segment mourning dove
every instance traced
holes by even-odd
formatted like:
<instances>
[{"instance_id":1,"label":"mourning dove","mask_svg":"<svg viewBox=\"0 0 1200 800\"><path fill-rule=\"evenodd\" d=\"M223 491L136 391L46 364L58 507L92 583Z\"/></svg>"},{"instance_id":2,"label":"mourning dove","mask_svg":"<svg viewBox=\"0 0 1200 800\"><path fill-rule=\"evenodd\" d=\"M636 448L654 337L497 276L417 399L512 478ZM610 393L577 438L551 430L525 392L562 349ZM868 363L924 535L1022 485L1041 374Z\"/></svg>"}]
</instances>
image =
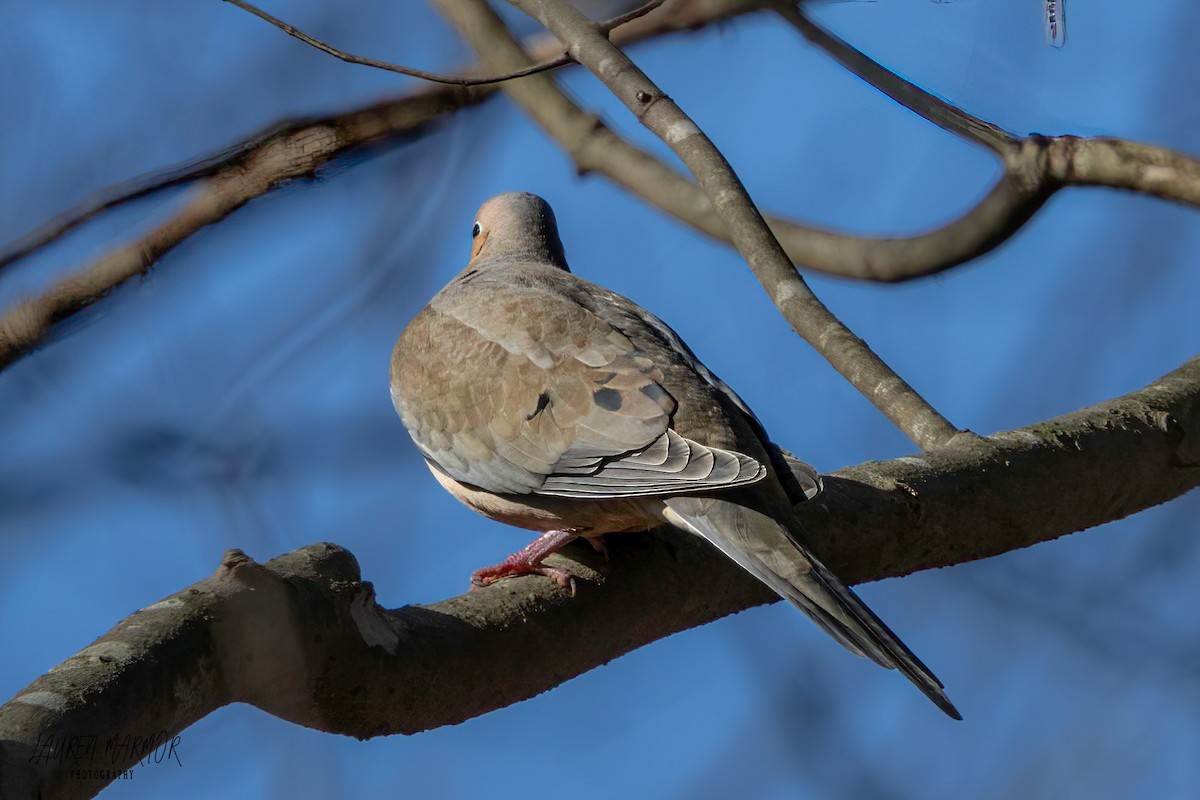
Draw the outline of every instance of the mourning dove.
<instances>
[{"instance_id":1,"label":"mourning dove","mask_svg":"<svg viewBox=\"0 0 1200 800\"><path fill-rule=\"evenodd\" d=\"M849 650L902 673L949 716L961 719L939 681L855 595L808 551L791 505L819 492L817 473L773 444L745 402L700 362L672 328L630 300L570 273L551 208L542 198L526 193L505 193L486 201L477 213L470 263L413 319L399 338L391 361L391 391L396 410L438 482L465 505L495 520L543 533L537 540L502 563L476 572L472 582L483 585L512 575L540 573L572 587L568 572L542 563L545 557L579 536L596 543L607 532L642 531L666 523L703 538L795 606Z\"/></svg>"}]
</instances>

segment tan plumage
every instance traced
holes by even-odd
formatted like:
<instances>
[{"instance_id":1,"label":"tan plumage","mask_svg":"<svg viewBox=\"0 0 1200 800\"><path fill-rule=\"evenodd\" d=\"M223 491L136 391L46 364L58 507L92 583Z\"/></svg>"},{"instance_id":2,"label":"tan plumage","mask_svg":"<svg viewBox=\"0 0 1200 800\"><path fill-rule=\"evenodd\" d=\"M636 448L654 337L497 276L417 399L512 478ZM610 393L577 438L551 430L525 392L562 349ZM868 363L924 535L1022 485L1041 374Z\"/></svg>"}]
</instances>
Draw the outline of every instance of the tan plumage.
<instances>
[{"instance_id":1,"label":"tan plumage","mask_svg":"<svg viewBox=\"0 0 1200 800\"><path fill-rule=\"evenodd\" d=\"M596 537L608 532L640 530L666 522L704 538L812 618L850 650L903 673L949 715L960 718L937 680L860 600L806 550L791 506L820 490L815 472L769 441L760 423L736 394L701 364L671 329L632 301L569 273L550 206L533 194L509 193L488 200L478 212L471 261L404 330L392 355L391 384L395 408L440 483L465 504L494 519L545 533L542 538L501 565L476 572L477 583L532 572L550 575L567 586L570 577L540 560L576 536Z\"/></svg>"}]
</instances>

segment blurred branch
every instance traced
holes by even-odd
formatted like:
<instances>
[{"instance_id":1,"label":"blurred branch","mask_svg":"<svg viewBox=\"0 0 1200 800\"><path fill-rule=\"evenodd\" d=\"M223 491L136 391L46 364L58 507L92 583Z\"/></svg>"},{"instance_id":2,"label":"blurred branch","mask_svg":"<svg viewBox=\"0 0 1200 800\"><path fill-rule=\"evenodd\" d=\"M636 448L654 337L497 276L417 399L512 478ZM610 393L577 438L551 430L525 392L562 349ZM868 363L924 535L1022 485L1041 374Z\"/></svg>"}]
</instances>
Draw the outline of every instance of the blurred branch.
<instances>
[{"instance_id":1,"label":"blurred branch","mask_svg":"<svg viewBox=\"0 0 1200 800\"><path fill-rule=\"evenodd\" d=\"M20 302L0 317L0 370L22 357L45 338L52 326L94 303L126 281L146 272L157 259L203 228L222 219L246 203L291 179L312 177L319 166L347 150L387 136L412 135L446 111L447 103L457 108L470 99L457 97L480 90L456 88L449 99L442 93L429 93L408 98L405 102L384 104L325 120L286 126L249 148L234 148L228 157L209 163L194 173L206 176L194 188L192 197L181 210L142 237L99 258L83 270L61 279L40 295Z\"/></svg>"},{"instance_id":2,"label":"blurred branch","mask_svg":"<svg viewBox=\"0 0 1200 800\"><path fill-rule=\"evenodd\" d=\"M84 223L106 211L168 189L214 175L223 168L233 165L276 138L293 133L311 124L319 124L319 120L295 119L266 130L222 152L158 172L136 177L105 189L53 217L0 250L0 269L55 241Z\"/></svg>"},{"instance_id":3,"label":"blurred branch","mask_svg":"<svg viewBox=\"0 0 1200 800\"><path fill-rule=\"evenodd\" d=\"M34 349L57 323L86 308L124 282L149 270L156 260L206 226L219 221L247 202L295 179L311 177L321 166L355 149L385 140L420 135L432 121L491 98L497 91L494 86L441 86L340 114L285 123L223 153L114 190L44 224L0 253L0 268L47 245L102 212L169 187L199 179L195 197L185 208L144 236L96 260L77 273L60 280L39 297L20 302L0 316L0 371ZM627 44L670 33L693 30L713 22L761 9L768 0L677 0L647 16L630 21L613 32L612 40ZM540 56L562 48L556 43L542 40L533 50Z\"/></svg>"},{"instance_id":4,"label":"blurred branch","mask_svg":"<svg viewBox=\"0 0 1200 800\"><path fill-rule=\"evenodd\" d=\"M289 120L254 136L223 152L161 172L139 177L108 189L49 220L0 250L0 269L44 247L102 212L169 188L211 175L222 167L229 166L273 138L313 125L339 126L343 120L365 113L374 112L385 115L398 106L420 99L410 94L396 99L332 116ZM677 0L647 21L641 18L651 10L647 5L603 23L618 42L631 43L678 31L696 29L716 21L762 9L771 0ZM533 39L530 46L542 63L548 63L557 57L550 51L558 51L561 58L561 47L555 39L540 36ZM460 105L449 104L441 113L452 113L460 108L479 103L493 96L490 92L449 94L448 100L459 99ZM326 156L325 161L340 155L339 151ZM347 140L345 147L355 146L355 142Z\"/></svg>"},{"instance_id":5,"label":"blurred branch","mask_svg":"<svg viewBox=\"0 0 1200 800\"><path fill-rule=\"evenodd\" d=\"M814 295L764 221L734 170L707 135L616 46L586 17L565 0L509 0L511 4L538 20L564 44L575 61L598 77L643 125L665 142L688 168L728 229L733 242L790 326L918 446L927 450L944 445L960 432L896 373Z\"/></svg>"},{"instance_id":6,"label":"blurred branch","mask_svg":"<svg viewBox=\"0 0 1200 800\"><path fill-rule=\"evenodd\" d=\"M463 86L477 86L502 82L550 70L571 63L571 57L564 52L520 69L495 75L478 77L447 75L410 68L375 59L352 54L334 47L302 31L243 0L224 0L260 18L310 46L345 62L393 72L435 83ZM645 15L662 4L663 0L652 0L632 11L621 15L601 25L605 33L611 32L614 28Z\"/></svg>"},{"instance_id":7,"label":"blurred branch","mask_svg":"<svg viewBox=\"0 0 1200 800\"><path fill-rule=\"evenodd\" d=\"M0 709L0 797L92 797L110 781L71 778L72 760L47 744L130 731L162 731L168 739L221 706L243 701L296 724L362 738L448 726L536 695L664 636L779 598L696 537L665 529L656 534L609 536L610 562L580 545L552 557L581 577L574 599L542 576L509 580L432 605L386 610L378 606L352 555L331 544L312 545L260 565L232 550L214 575L129 617L84 650L39 678ZM983 439L962 437L934 453L846 468L825 478L826 492L796 508L818 555L851 584L989 557L1115 520L1182 495L1200 484L1200 358L1196 358L1139 391L1068 415ZM97 766L115 772L130 767L140 754L129 752Z\"/></svg>"}]
</instances>

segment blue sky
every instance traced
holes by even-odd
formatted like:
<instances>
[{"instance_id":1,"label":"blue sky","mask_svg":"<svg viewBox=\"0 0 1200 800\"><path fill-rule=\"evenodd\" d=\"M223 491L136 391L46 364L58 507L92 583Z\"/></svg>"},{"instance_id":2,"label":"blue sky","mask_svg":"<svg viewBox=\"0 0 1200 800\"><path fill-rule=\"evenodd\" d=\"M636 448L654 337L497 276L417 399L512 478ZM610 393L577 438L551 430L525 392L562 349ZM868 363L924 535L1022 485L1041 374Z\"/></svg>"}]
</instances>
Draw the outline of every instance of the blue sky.
<instances>
[{"instance_id":1,"label":"blue sky","mask_svg":"<svg viewBox=\"0 0 1200 800\"><path fill-rule=\"evenodd\" d=\"M464 591L469 573L525 544L528 535L477 517L435 487L391 408L387 387L388 353L401 328L466 260L474 209L493 193L524 188L555 205L572 269L635 299L664 319L755 409L775 438L822 470L910 453L913 446L786 327L735 252L705 239L593 177L578 179L568 159L505 100L459 116L435 133L258 200L167 256L157 268L67 324L51 344L0 375L0 528L7 554L0 562L0 694L7 698L130 613L212 573L224 549L238 546L260 560L324 539L354 551L385 606L432 602ZM361 742L302 729L241 705L219 710L182 734L181 766L149 766L105 794L114 797L524 796L531 793L668 798L1185 796L1200 777L1196 622L1199 497L1194 494L1135 517L1014 554L863 587L862 596L941 677L967 721L952 724L899 677L848 655L783 604L757 609L649 646L531 700L449 729ZM1015 240L975 263L937 278L890 288L811 278L823 300L956 424L984 433L1034 422L1136 389L1197 353L1200 215L1160 201L1095 188L1061 192ZM222 2L17 3L0 6L1 242L113 182L214 152L284 117L340 110L414 87L410 80L332 61ZM957 216L979 198L998 174L995 160L882 98L767 15L635 49L634 58L716 140L764 210L863 234L913 233ZM1068 46L1045 45L1039 2L890 0L819 6L822 21L889 67L976 114L1018 132L1116 135L1200 154L1195 3L1068 2ZM468 55L425 6L364 0L353 9L306 1L268 8L343 48L420 67L451 70ZM163 220L187 195L176 191L116 212L0 276L4 305ZM631 138L664 152L588 75L562 73L570 92Z\"/></svg>"}]
</instances>

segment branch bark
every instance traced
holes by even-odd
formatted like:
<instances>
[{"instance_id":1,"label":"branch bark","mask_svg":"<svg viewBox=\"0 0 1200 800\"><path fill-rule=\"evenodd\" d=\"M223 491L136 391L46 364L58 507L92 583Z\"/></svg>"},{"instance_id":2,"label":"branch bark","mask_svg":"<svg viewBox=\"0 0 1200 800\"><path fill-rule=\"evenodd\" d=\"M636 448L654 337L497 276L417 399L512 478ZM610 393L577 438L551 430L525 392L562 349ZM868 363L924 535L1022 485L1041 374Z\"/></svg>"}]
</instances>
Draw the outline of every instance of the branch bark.
<instances>
[{"instance_id":1,"label":"branch bark","mask_svg":"<svg viewBox=\"0 0 1200 800\"><path fill-rule=\"evenodd\" d=\"M259 565L238 551L228 552L214 575L129 617L87 648L41 677L0 708L0 796L6 798L91 798L110 781L71 778L72 760L60 749L74 737L95 737L102 745L109 736L128 731L161 731L167 739L229 702L246 702L299 725L362 738L451 725L535 695L654 640L778 598L701 541L667 529L654 535L609 536L609 563L581 545L552 558L581 577L577 597L566 596L551 579L533 577L510 580L429 606L382 610L352 555L332 544L315 544ZM982 439L961 438L935 453L850 467L825 477L826 492L797 508L815 550L830 567L852 584L996 555L1111 521L1180 496L1200 484L1200 357L1136 392L1062 417ZM136 762L136 752L92 766L121 771Z\"/></svg>"}]
</instances>

